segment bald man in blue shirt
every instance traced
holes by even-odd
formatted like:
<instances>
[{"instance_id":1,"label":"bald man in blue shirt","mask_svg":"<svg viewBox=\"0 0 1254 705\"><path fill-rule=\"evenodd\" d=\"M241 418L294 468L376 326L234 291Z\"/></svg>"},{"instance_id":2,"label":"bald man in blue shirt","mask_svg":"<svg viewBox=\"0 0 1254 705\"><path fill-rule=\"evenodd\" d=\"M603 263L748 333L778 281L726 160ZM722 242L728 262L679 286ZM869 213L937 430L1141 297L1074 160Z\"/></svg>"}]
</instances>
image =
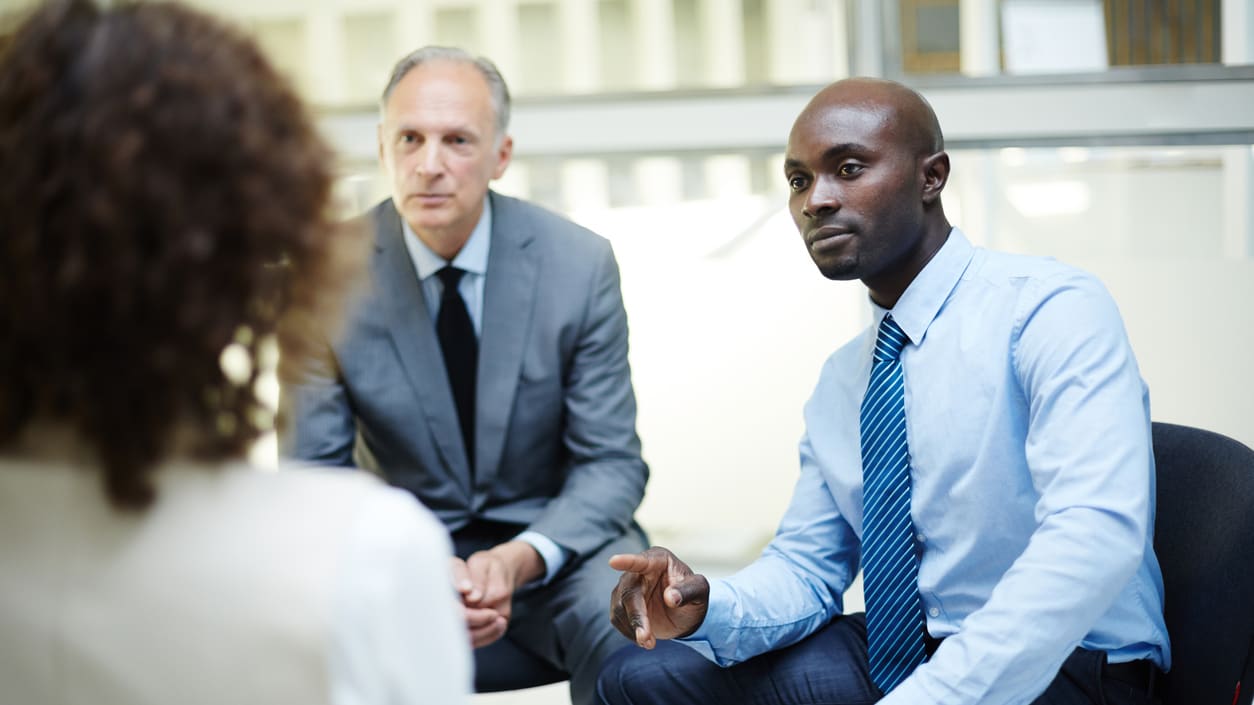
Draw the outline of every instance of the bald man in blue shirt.
<instances>
[{"instance_id":1,"label":"bald man in blue shirt","mask_svg":"<svg viewBox=\"0 0 1254 705\"><path fill-rule=\"evenodd\" d=\"M868 289L874 325L829 357L806 409L800 479L777 535L758 560L728 579L709 581L662 547L610 559L623 574L611 597L612 622L645 650L625 648L602 670L598 694L611 705L710 703L944 705L1149 705L1156 673L1170 666L1160 569L1152 547L1154 476L1148 396L1116 307L1094 276L1047 259L1001 254L975 247L947 221L940 198L950 170L937 117L920 94L890 80L852 79L834 83L815 96L792 127L785 162L791 212L819 272L831 280L860 280ZM842 596L861 568L866 575L867 613L843 614Z\"/></svg>"}]
</instances>

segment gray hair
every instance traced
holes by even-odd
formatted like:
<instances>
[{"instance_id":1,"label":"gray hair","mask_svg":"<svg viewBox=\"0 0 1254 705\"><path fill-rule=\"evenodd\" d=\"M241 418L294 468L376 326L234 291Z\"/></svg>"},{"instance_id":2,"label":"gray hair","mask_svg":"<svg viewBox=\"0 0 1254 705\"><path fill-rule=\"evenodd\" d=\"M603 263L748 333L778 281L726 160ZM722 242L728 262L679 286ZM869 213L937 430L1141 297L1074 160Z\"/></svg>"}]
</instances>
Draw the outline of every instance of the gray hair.
<instances>
[{"instance_id":1,"label":"gray hair","mask_svg":"<svg viewBox=\"0 0 1254 705\"><path fill-rule=\"evenodd\" d=\"M507 85L494 63L485 57L474 55L460 48L430 45L418 49L398 61L382 94L380 105L381 110L386 110L387 103L399 82L411 71L424 63L442 61L463 64L472 66L480 72L488 86L496 119L496 136L498 140L504 137L509 124L511 100Z\"/></svg>"}]
</instances>

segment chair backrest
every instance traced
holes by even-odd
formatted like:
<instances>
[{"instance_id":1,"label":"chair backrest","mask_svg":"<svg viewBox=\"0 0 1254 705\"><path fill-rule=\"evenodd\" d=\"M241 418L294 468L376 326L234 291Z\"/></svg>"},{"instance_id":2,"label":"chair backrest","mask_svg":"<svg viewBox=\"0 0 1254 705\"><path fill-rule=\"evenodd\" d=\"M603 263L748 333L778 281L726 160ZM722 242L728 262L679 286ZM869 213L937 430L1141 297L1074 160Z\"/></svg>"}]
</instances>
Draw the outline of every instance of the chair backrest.
<instances>
[{"instance_id":1,"label":"chair backrest","mask_svg":"<svg viewBox=\"0 0 1254 705\"><path fill-rule=\"evenodd\" d=\"M1165 705L1249 705L1254 697L1254 557L1254 450L1226 436L1195 428L1157 422L1153 424L1153 444L1157 470L1157 514L1154 545L1163 573L1165 588L1165 619L1172 645L1173 666L1162 685Z\"/></svg>"}]
</instances>

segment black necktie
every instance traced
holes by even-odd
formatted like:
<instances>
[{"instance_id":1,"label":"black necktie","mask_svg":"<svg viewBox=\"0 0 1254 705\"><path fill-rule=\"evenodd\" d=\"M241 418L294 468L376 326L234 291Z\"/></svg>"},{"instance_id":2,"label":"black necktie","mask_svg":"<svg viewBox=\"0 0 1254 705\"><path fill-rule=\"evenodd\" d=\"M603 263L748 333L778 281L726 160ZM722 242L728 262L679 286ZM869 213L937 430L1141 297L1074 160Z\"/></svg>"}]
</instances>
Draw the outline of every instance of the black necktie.
<instances>
[{"instance_id":1,"label":"black necktie","mask_svg":"<svg viewBox=\"0 0 1254 705\"><path fill-rule=\"evenodd\" d=\"M458 284L465 271L447 265L436 273L443 285L443 291L436 326L451 390L456 406L463 439L470 468L474 470L474 421L478 346L474 327L465 303L458 290Z\"/></svg>"}]
</instances>

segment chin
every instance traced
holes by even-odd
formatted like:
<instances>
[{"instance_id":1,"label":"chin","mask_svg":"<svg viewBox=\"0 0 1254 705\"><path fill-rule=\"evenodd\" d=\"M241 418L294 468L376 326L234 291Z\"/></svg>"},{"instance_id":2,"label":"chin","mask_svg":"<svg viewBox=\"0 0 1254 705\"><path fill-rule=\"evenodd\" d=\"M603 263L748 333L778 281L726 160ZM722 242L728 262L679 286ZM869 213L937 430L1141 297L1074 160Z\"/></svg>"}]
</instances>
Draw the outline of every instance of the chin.
<instances>
[{"instance_id":1,"label":"chin","mask_svg":"<svg viewBox=\"0 0 1254 705\"><path fill-rule=\"evenodd\" d=\"M838 281L848 281L860 278L860 274L855 263L847 260L833 261L824 260L824 261L815 260L816 267L823 276L828 279Z\"/></svg>"},{"instance_id":2,"label":"chin","mask_svg":"<svg viewBox=\"0 0 1254 705\"><path fill-rule=\"evenodd\" d=\"M407 214L409 223L414 227L424 229L433 229L446 227L451 221L451 219L440 214L434 214L429 211L419 208L413 208Z\"/></svg>"}]
</instances>

